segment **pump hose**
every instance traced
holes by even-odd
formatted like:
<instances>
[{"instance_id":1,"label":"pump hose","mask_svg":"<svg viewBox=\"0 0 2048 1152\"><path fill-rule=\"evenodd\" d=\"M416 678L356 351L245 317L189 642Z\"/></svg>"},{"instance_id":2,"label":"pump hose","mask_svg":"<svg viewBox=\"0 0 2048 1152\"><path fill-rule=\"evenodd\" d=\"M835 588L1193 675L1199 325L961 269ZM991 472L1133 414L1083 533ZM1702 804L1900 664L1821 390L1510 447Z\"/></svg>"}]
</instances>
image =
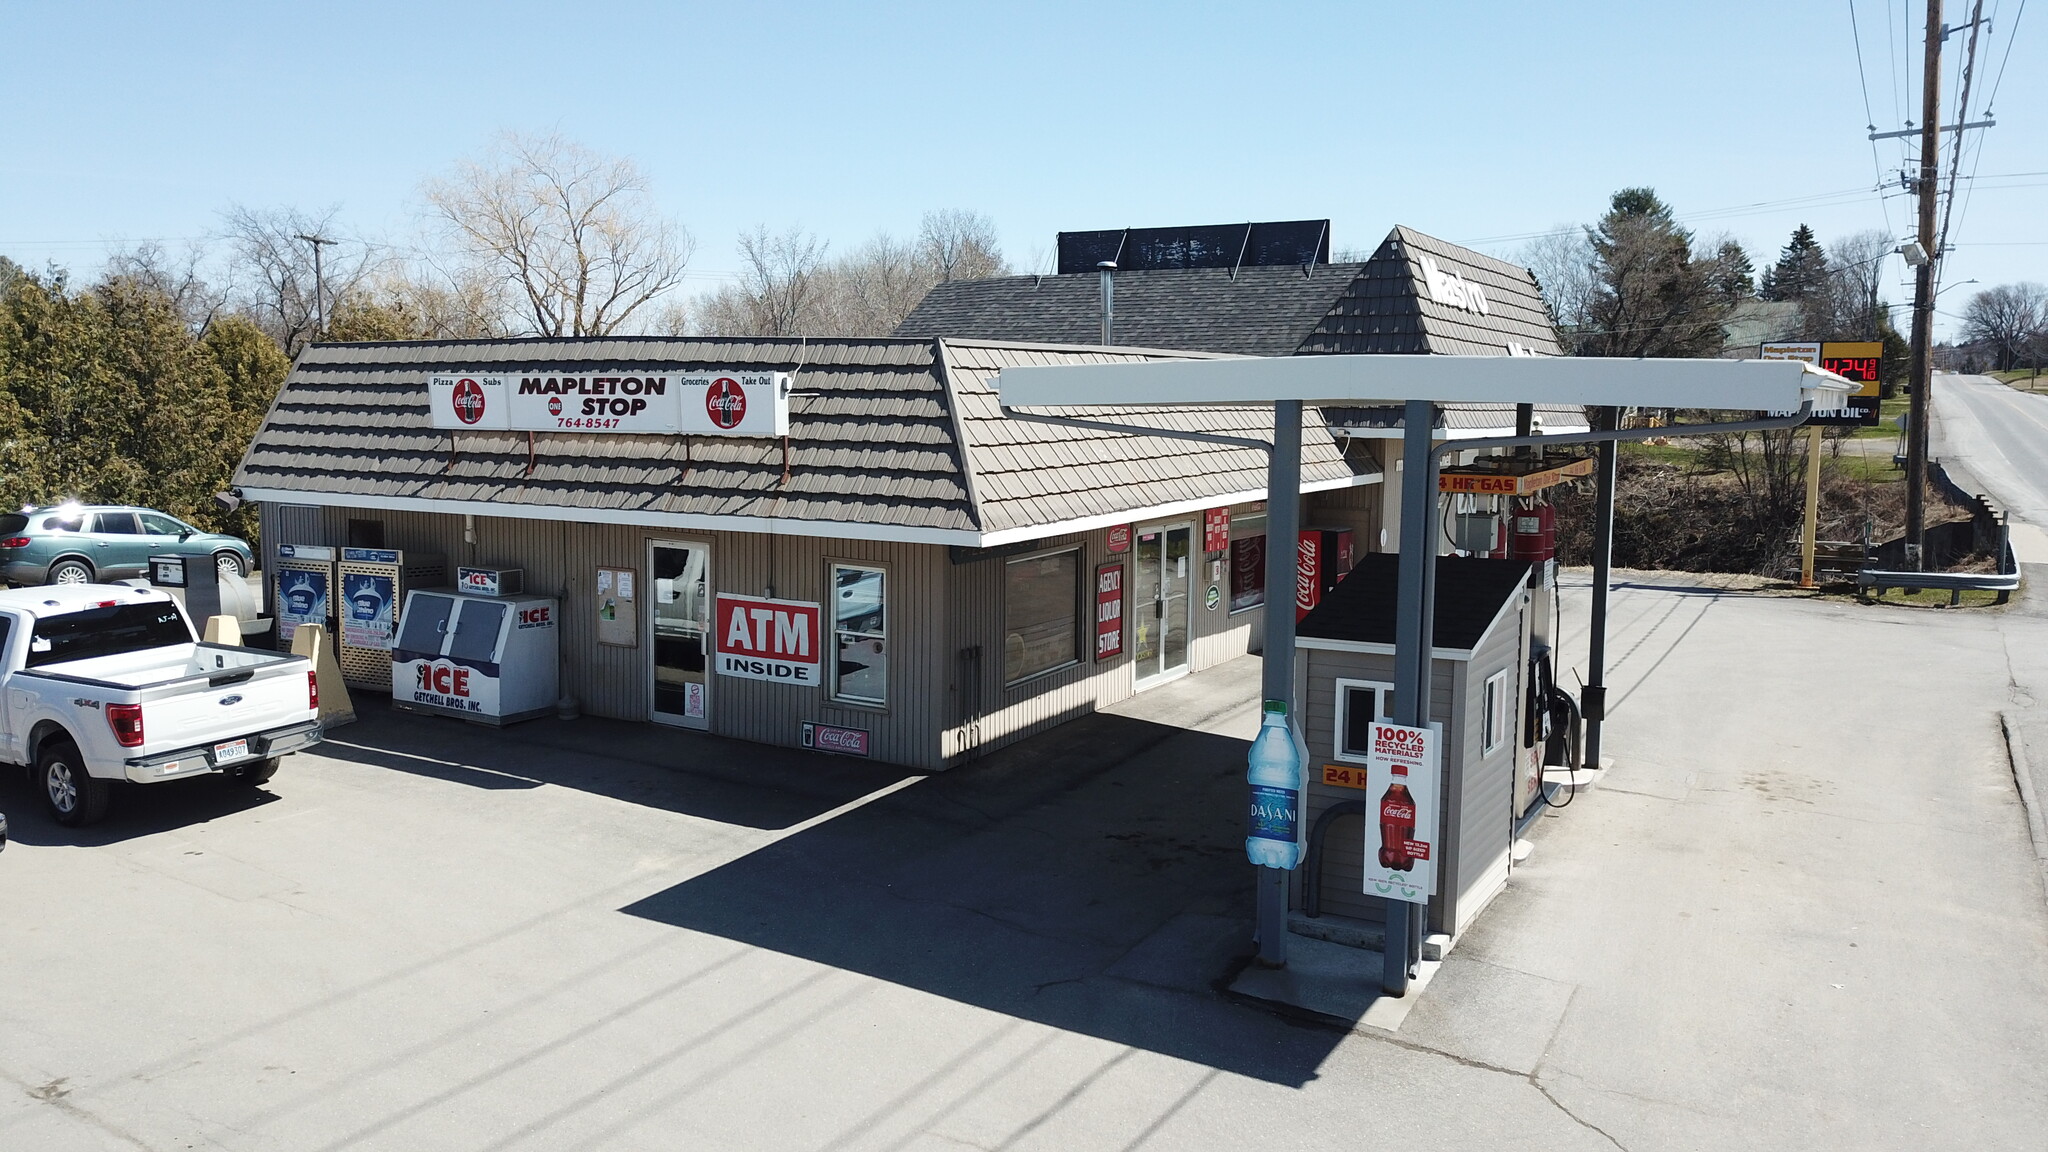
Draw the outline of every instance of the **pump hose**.
<instances>
[{"instance_id":1,"label":"pump hose","mask_svg":"<svg viewBox=\"0 0 2048 1152\"><path fill-rule=\"evenodd\" d=\"M1581 717L1577 703L1568 693L1558 692L1551 697L1553 710L1561 710L1566 713L1564 736L1567 746L1565 767L1570 771L1576 771L1580 762ZM1538 795L1545 805L1561 809L1570 805L1576 797L1576 780L1566 791L1566 799L1561 803L1554 802L1544 787L1544 773L1548 765L1546 756L1540 759L1538 771Z\"/></svg>"}]
</instances>

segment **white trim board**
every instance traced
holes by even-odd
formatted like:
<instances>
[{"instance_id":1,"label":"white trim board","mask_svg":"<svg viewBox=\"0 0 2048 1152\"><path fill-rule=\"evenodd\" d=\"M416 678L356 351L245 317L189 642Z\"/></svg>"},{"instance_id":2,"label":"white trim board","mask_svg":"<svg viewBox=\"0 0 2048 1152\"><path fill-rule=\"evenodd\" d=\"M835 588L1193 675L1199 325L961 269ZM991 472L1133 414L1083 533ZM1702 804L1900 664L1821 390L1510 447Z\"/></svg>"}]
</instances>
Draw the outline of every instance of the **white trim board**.
<instances>
[{"instance_id":1,"label":"white trim board","mask_svg":"<svg viewBox=\"0 0 2048 1152\"><path fill-rule=\"evenodd\" d=\"M999 371L995 386L1005 407L1112 407L1267 403L1293 399L1311 403L1381 405L1409 401L1549 404L1747 410L1793 410L1811 398L1821 408L1858 385L1801 361L1357 354L1217 360L1007 367Z\"/></svg>"},{"instance_id":2,"label":"white trim board","mask_svg":"<svg viewBox=\"0 0 2048 1152\"><path fill-rule=\"evenodd\" d=\"M1296 648L1394 656L1396 649L1395 644L1297 636ZM1474 651L1442 648L1433 649L1435 659L1468 662L1473 658Z\"/></svg>"},{"instance_id":3,"label":"white trim board","mask_svg":"<svg viewBox=\"0 0 2048 1152\"><path fill-rule=\"evenodd\" d=\"M988 533L965 529L946 529L790 518L650 512L551 505L346 494L243 486L243 499L287 505L376 509L535 520L566 520L680 531L716 531L984 548L1046 537L1080 533L1127 523L1176 516L1211 508L1268 499L1266 489L1232 492L1042 525L1025 526ZM1300 488L1303 495L1382 482L1379 472L1332 480L1306 482Z\"/></svg>"}]
</instances>

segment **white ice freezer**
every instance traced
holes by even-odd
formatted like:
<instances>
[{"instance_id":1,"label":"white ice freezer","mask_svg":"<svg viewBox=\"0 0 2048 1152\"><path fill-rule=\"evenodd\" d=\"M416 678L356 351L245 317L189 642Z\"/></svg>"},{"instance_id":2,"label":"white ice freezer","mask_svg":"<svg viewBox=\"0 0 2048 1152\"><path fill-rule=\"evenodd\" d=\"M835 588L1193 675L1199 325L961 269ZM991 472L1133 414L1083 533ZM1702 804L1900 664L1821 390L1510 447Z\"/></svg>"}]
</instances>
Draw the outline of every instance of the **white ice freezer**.
<instances>
[{"instance_id":1,"label":"white ice freezer","mask_svg":"<svg viewBox=\"0 0 2048 1152\"><path fill-rule=\"evenodd\" d=\"M392 699L399 708L445 714L496 726L541 715L554 708L559 694L558 637L559 601L549 597L472 595L451 590L429 589L407 592L392 651Z\"/></svg>"}]
</instances>

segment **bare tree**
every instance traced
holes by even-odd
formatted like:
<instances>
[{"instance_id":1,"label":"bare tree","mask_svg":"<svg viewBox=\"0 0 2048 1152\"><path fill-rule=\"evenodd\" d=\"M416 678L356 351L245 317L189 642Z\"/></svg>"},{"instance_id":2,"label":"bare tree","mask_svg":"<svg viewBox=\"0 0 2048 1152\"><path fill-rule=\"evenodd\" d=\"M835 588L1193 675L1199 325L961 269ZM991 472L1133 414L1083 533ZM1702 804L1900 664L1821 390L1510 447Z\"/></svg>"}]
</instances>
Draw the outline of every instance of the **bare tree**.
<instances>
[{"instance_id":1,"label":"bare tree","mask_svg":"<svg viewBox=\"0 0 2048 1152\"><path fill-rule=\"evenodd\" d=\"M204 331L226 303L227 294L209 283L199 270L205 256L204 248L195 244L176 256L157 242L146 242L135 247L116 252L108 261L104 274L105 281L125 280L167 299L189 330L196 334Z\"/></svg>"},{"instance_id":2,"label":"bare tree","mask_svg":"<svg viewBox=\"0 0 2048 1152\"><path fill-rule=\"evenodd\" d=\"M325 304L355 291L377 266L382 255L370 245L344 235L338 227L336 207L314 214L291 208L260 210L237 206L225 213L225 238L229 246L230 302L251 316L289 355L296 355L307 341L315 338L314 325ZM332 239L316 266L314 247L304 236Z\"/></svg>"},{"instance_id":3,"label":"bare tree","mask_svg":"<svg viewBox=\"0 0 2048 1152\"><path fill-rule=\"evenodd\" d=\"M764 224L751 231L740 236L738 243L741 267L737 284L723 286L700 304L698 327L707 334L771 336L822 335L833 330L825 309L826 243L796 227L780 234L770 234Z\"/></svg>"},{"instance_id":4,"label":"bare tree","mask_svg":"<svg viewBox=\"0 0 2048 1152\"><path fill-rule=\"evenodd\" d=\"M1965 307L1963 318L1963 334L1970 340L1991 346L1998 370L2010 369L2031 354L2039 356L2039 344L2048 339L2048 288L2035 281L1996 286L1976 293Z\"/></svg>"},{"instance_id":5,"label":"bare tree","mask_svg":"<svg viewBox=\"0 0 2048 1152\"><path fill-rule=\"evenodd\" d=\"M1009 275L1009 268L1002 255L993 221L980 213L957 209L930 210L923 214L917 246L919 256L932 271L934 280L983 279Z\"/></svg>"},{"instance_id":6,"label":"bare tree","mask_svg":"<svg viewBox=\"0 0 2048 1152\"><path fill-rule=\"evenodd\" d=\"M646 177L630 159L605 156L556 134L536 137L504 135L482 160L465 162L449 178L428 183L424 193L455 251L478 267L492 269L512 290L522 328L543 336L603 336L619 330L632 315L680 284L694 245L687 231L659 214L651 200Z\"/></svg>"},{"instance_id":7,"label":"bare tree","mask_svg":"<svg viewBox=\"0 0 2048 1152\"><path fill-rule=\"evenodd\" d=\"M1530 241L1514 254L1513 261L1529 269L1535 276L1557 327L1560 342L1568 351L1574 347L1575 334L1584 330L1589 322L1590 308L1597 281L1594 270L1594 251L1583 227L1576 225L1561 225L1552 231Z\"/></svg>"}]
</instances>

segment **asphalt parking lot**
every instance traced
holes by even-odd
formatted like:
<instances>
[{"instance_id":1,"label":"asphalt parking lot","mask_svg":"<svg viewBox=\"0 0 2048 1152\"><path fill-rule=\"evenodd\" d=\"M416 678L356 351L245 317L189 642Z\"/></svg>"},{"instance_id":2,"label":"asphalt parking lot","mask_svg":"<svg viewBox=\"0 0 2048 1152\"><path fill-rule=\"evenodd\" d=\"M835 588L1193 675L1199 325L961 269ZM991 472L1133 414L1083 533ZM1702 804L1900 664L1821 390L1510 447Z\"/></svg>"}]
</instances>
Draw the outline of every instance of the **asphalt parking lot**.
<instances>
[{"instance_id":1,"label":"asphalt parking lot","mask_svg":"<svg viewBox=\"0 0 2048 1152\"><path fill-rule=\"evenodd\" d=\"M1243 660L940 777L607 721L538 721L499 733L359 703L365 718L255 791L205 780L126 795L103 825L58 830L19 781L0 788L17 839L0 858L0 1149L368 1149L1508 1147L1524 1148L2031 1147L2046 1123L2048 908L1998 731L2011 629L2048 621L1854 608L1640 580L1617 593L1612 752L1621 764L1599 788L1539 822L1536 851L1395 1034L1291 1020L1217 990L1247 946L1249 895L1238 814L1256 668ZM1908 667L1914 691L1836 691Z\"/></svg>"}]
</instances>

